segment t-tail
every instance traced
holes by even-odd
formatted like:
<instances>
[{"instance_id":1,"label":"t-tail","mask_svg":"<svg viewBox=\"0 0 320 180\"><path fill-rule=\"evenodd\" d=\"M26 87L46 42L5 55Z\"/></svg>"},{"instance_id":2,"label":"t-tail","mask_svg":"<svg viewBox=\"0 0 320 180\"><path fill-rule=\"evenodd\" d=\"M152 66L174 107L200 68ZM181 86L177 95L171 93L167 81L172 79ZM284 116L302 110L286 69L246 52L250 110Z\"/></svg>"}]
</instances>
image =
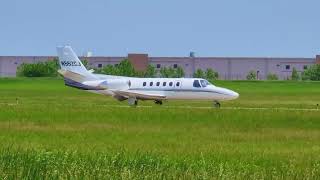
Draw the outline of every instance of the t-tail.
<instances>
[{"instance_id":1,"label":"t-tail","mask_svg":"<svg viewBox=\"0 0 320 180\"><path fill-rule=\"evenodd\" d=\"M98 79L92 72L88 71L74 52L70 46L60 46L62 47L57 47L57 51L59 59L59 62L61 69L57 71L62 75L63 75L65 80L65 84L71 86L84 89L87 89L87 87L81 87L83 86L82 82L96 80Z\"/></svg>"},{"instance_id":2,"label":"t-tail","mask_svg":"<svg viewBox=\"0 0 320 180\"><path fill-rule=\"evenodd\" d=\"M69 79L76 81L81 82L89 80L93 80L97 79L94 74L86 69L86 68L82 63L76 54L75 54L70 46L60 46L62 47L57 47L57 51L59 59L59 63L61 68L58 72L66 78Z\"/></svg>"}]
</instances>

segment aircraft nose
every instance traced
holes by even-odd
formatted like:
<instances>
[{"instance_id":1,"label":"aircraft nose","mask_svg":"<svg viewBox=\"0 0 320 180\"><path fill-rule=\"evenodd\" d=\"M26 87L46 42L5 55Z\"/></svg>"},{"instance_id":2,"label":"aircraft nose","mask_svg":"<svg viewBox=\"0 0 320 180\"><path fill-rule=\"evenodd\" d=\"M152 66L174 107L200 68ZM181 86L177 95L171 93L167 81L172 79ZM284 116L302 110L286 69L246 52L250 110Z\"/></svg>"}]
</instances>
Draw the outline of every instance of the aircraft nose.
<instances>
[{"instance_id":1,"label":"aircraft nose","mask_svg":"<svg viewBox=\"0 0 320 180\"><path fill-rule=\"evenodd\" d=\"M228 99L233 100L233 99L237 99L239 96L240 95L236 92L228 89L226 89L228 96L229 96Z\"/></svg>"},{"instance_id":2,"label":"aircraft nose","mask_svg":"<svg viewBox=\"0 0 320 180\"><path fill-rule=\"evenodd\" d=\"M217 87L215 87L215 90L221 93L222 95L223 93L223 99L228 100L233 100L238 98L239 96L240 95L236 92L229 89Z\"/></svg>"},{"instance_id":3,"label":"aircraft nose","mask_svg":"<svg viewBox=\"0 0 320 180\"><path fill-rule=\"evenodd\" d=\"M239 96L239 94L237 92L231 91L231 95L233 99L237 99Z\"/></svg>"}]
</instances>

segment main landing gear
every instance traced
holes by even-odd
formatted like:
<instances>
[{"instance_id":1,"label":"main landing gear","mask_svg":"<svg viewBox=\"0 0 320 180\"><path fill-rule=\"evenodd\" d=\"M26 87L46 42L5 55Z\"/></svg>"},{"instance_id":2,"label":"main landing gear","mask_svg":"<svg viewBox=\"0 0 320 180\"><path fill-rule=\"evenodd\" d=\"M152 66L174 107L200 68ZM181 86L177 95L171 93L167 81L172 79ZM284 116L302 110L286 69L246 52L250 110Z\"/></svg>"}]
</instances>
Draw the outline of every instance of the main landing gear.
<instances>
[{"instance_id":1,"label":"main landing gear","mask_svg":"<svg viewBox=\"0 0 320 180\"><path fill-rule=\"evenodd\" d=\"M214 107L216 108L220 108L221 106L221 105L218 101L214 101L213 104Z\"/></svg>"},{"instance_id":2,"label":"main landing gear","mask_svg":"<svg viewBox=\"0 0 320 180\"><path fill-rule=\"evenodd\" d=\"M138 100L135 98L129 98L128 100L128 104L131 106L137 106L138 104Z\"/></svg>"},{"instance_id":3,"label":"main landing gear","mask_svg":"<svg viewBox=\"0 0 320 180\"><path fill-rule=\"evenodd\" d=\"M158 105L162 105L163 104L161 100L155 100L154 103Z\"/></svg>"}]
</instances>

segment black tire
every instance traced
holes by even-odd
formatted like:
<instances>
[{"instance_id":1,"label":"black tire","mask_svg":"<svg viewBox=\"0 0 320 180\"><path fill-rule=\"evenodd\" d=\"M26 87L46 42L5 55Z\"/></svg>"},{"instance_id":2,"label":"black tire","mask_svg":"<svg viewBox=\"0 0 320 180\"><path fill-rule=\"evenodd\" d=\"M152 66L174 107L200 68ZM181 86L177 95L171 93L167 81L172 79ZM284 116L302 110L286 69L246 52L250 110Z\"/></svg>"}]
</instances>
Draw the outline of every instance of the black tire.
<instances>
[{"instance_id":1,"label":"black tire","mask_svg":"<svg viewBox=\"0 0 320 180\"><path fill-rule=\"evenodd\" d=\"M162 105L163 104L161 100L155 100L154 103L160 105Z\"/></svg>"},{"instance_id":2,"label":"black tire","mask_svg":"<svg viewBox=\"0 0 320 180\"><path fill-rule=\"evenodd\" d=\"M216 108L220 108L221 106L222 105L218 102L214 102L214 107Z\"/></svg>"}]
</instances>

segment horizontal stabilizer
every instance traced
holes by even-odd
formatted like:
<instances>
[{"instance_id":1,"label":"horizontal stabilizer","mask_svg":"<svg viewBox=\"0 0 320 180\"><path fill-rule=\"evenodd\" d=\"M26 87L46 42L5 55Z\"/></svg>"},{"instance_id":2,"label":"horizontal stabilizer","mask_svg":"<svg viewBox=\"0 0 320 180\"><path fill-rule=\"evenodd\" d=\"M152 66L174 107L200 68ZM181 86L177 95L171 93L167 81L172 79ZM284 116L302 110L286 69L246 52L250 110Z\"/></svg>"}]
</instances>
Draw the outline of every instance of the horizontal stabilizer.
<instances>
[{"instance_id":1,"label":"horizontal stabilizer","mask_svg":"<svg viewBox=\"0 0 320 180\"><path fill-rule=\"evenodd\" d=\"M92 81L84 81L82 84L93 87L95 87L103 89L107 89L107 80L96 80Z\"/></svg>"},{"instance_id":2,"label":"horizontal stabilizer","mask_svg":"<svg viewBox=\"0 0 320 180\"><path fill-rule=\"evenodd\" d=\"M80 74L75 72L69 71L71 70L59 69L58 71L60 74L66 78L70 79L77 82L84 82L86 80L86 76Z\"/></svg>"}]
</instances>

